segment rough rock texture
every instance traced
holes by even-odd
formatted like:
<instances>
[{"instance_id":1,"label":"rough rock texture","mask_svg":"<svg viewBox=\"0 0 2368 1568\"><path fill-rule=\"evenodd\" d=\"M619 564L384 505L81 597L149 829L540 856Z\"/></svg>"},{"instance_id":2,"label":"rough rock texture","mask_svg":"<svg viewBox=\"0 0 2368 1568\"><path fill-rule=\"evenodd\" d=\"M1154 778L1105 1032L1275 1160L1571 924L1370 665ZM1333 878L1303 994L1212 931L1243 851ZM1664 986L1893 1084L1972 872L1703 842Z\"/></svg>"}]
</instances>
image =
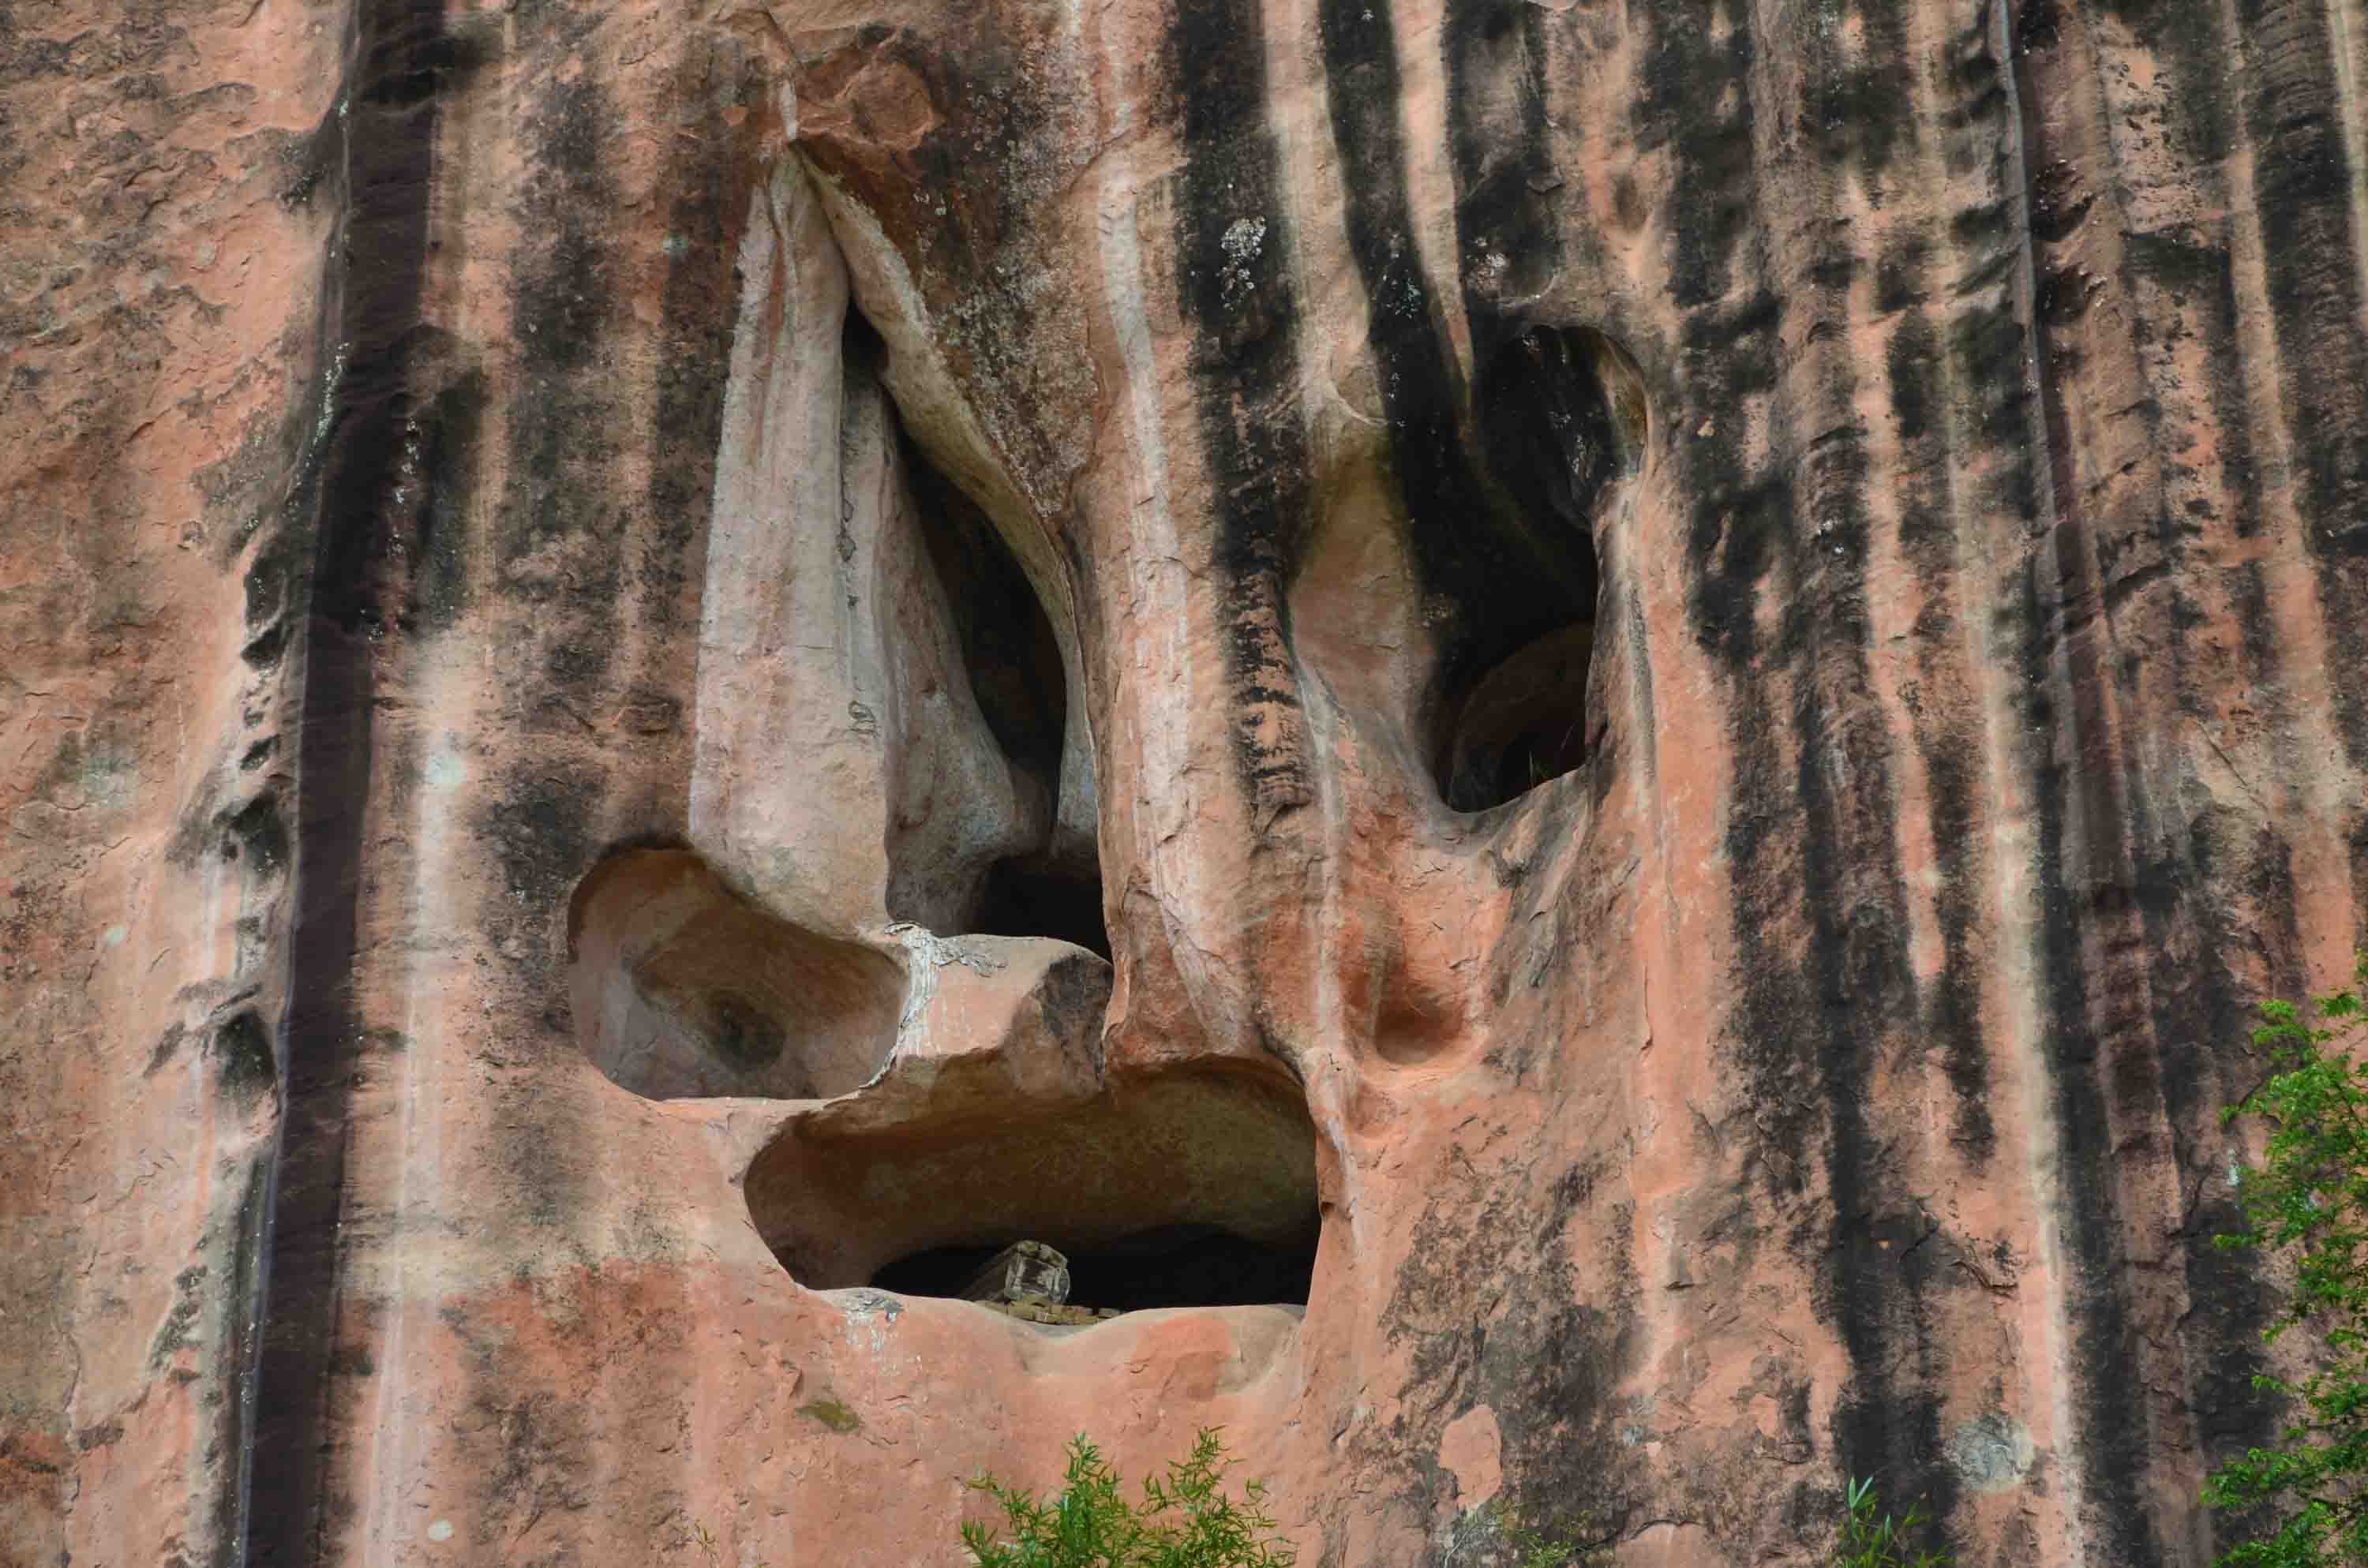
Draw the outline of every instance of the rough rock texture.
<instances>
[{"instance_id":1,"label":"rough rock texture","mask_svg":"<svg viewBox=\"0 0 2368 1568\"><path fill-rule=\"evenodd\" d=\"M0 1562L49 1564L644 1564L712 1528L733 1563L946 1563L978 1469L1042 1483L1078 1428L1137 1474L1219 1423L1313 1565L1498 1562L1495 1502L1655 1566L1812 1562L1849 1472L1927 1499L1965 1564L2201 1565L2214 1549L2198 1477L2276 1417L2250 1392L2265 1283L2219 1252L2248 1006L2336 978L2368 923L2368 17L2357 0L700 0L15 1L0 17ZM1095 1326L1042 1326L912 1285L1027 1236L1067 1253Z\"/></svg>"}]
</instances>

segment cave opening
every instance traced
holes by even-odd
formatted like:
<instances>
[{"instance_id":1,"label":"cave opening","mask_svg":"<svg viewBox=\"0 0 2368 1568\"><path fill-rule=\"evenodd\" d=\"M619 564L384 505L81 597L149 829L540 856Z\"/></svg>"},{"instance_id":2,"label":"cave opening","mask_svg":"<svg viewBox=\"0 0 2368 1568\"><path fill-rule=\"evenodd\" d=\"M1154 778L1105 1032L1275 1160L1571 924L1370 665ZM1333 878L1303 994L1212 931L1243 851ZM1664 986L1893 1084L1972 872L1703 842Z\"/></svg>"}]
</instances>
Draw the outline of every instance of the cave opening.
<instances>
[{"instance_id":1,"label":"cave opening","mask_svg":"<svg viewBox=\"0 0 2368 1568\"><path fill-rule=\"evenodd\" d=\"M894 1126L791 1127L752 1165L745 1184L752 1221L790 1275L811 1290L870 1287L913 1297L986 1300L971 1287L998 1254L1056 1255L1067 1278L1044 1295L1080 1317L1155 1308L1306 1307L1322 1224L1315 1176L1315 1131L1296 1086L1251 1072L1168 1072L1110 1087L1083 1053L1061 1053L1076 1078L1067 1096L1039 1083L1039 1096L986 1114L966 1093L928 1093L901 1107ZM1011 1305L1030 1291L1016 1284L1000 1298Z\"/></svg>"},{"instance_id":2,"label":"cave opening","mask_svg":"<svg viewBox=\"0 0 2368 1568\"><path fill-rule=\"evenodd\" d=\"M970 928L984 935L1046 937L1072 943L1109 960L1111 951L1099 878L1079 877L1039 858L1001 860L990 868L980 905Z\"/></svg>"},{"instance_id":3,"label":"cave opening","mask_svg":"<svg viewBox=\"0 0 2368 1568\"><path fill-rule=\"evenodd\" d=\"M781 920L736 892L696 852L666 846L618 848L585 875L570 899L567 928L570 1009L580 1045L596 1066L620 1086L654 1100L726 1096L790 1099L827 1098L866 1083L892 1050L907 987L901 967L875 950Z\"/></svg>"},{"instance_id":4,"label":"cave opening","mask_svg":"<svg viewBox=\"0 0 2368 1568\"><path fill-rule=\"evenodd\" d=\"M899 418L897 440L920 537L944 594L973 700L1005 757L1041 791L1053 817L1044 844L991 864L964 929L985 935L1052 937L1110 957L1098 858L1089 836L1063 834L1057 823L1064 790L1074 792L1078 780L1064 778L1064 769L1091 767L1090 752L1072 734L1067 661L1038 586L997 524L905 430ZM884 349L859 312L849 312L848 354L877 363Z\"/></svg>"},{"instance_id":5,"label":"cave opening","mask_svg":"<svg viewBox=\"0 0 2368 1568\"><path fill-rule=\"evenodd\" d=\"M1432 744L1438 788L1449 808L1464 813L1489 810L1585 766L1592 749L1587 696L1600 585L1595 528L1640 470L1646 447L1647 415L1642 374L1623 350L1591 327L1530 325L1488 354L1474 392L1494 518L1460 536L1440 574L1461 630L1446 654Z\"/></svg>"},{"instance_id":6,"label":"cave opening","mask_svg":"<svg viewBox=\"0 0 2368 1568\"><path fill-rule=\"evenodd\" d=\"M1315 1238L1312 1231L1302 1244L1269 1246L1213 1226L1176 1225L1139 1232L1104 1242L1066 1244L1057 1235L1045 1241L1064 1258L1069 1280L1067 1301L1076 1307L1122 1312L1155 1309L1259 1305L1306 1306L1315 1264ZM957 1298L1010 1243L995 1244L935 1246L904 1256L881 1267L871 1282L874 1288L909 1296Z\"/></svg>"}]
</instances>

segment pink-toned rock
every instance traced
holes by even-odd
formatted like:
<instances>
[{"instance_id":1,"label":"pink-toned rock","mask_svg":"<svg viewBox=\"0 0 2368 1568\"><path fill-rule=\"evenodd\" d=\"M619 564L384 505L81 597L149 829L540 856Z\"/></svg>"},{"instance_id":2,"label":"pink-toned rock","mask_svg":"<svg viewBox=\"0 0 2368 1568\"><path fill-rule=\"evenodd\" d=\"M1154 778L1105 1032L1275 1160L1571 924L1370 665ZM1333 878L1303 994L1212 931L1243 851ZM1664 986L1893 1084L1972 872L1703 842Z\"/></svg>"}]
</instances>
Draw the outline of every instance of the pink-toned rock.
<instances>
[{"instance_id":1,"label":"pink-toned rock","mask_svg":"<svg viewBox=\"0 0 2368 1568\"><path fill-rule=\"evenodd\" d=\"M2202 1565L2221 1544L2193 1499L2211 1460L2275 1427L2251 1384L2271 1285L2222 1252L2248 1005L2335 980L2368 926L2368 32L2350 0L2223 6L2012 0L1463 0L655 6L22 2L0 22L0 1095L9 1108L0 1267L0 1562L91 1564L613 1564L689 1559L699 1528L735 1563L952 1564L981 1469L1043 1485L1078 1430L1139 1476L1217 1425L1311 1565L1504 1562L1511 1527L1577 1532L1631 1567L1820 1562L1846 1475L1928 1505L1962 1562ZM1068 1256L1068 1308L954 1300L985 1257L1030 1238Z\"/></svg>"}]
</instances>

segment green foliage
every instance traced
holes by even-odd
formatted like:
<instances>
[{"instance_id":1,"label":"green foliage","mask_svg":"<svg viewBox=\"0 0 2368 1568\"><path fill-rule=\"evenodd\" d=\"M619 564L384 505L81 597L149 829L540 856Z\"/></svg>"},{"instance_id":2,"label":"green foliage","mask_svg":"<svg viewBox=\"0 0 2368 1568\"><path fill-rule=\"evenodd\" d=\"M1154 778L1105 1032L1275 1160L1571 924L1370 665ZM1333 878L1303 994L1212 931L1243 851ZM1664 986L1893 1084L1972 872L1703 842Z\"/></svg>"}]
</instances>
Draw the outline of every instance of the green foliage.
<instances>
[{"instance_id":1,"label":"green foliage","mask_svg":"<svg viewBox=\"0 0 2368 1568\"><path fill-rule=\"evenodd\" d=\"M1583 1547L1578 1540L1557 1536L1551 1539L1521 1519L1501 1496L1490 1505L1489 1513L1499 1532L1516 1550L1511 1568L1599 1568L1614 1561L1610 1546ZM1592 1527L1593 1514L1583 1509L1570 1527L1583 1533Z\"/></svg>"},{"instance_id":2,"label":"green foliage","mask_svg":"<svg viewBox=\"0 0 2368 1568\"><path fill-rule=\"evenodd\" d=\"M1922 1549L1908 1556L1908 1539L1930 1527L1920 1505L1912 1506L1903 1518L1881 1512L1871 1477L1849 1481L1846 1492L1846 1505L1830 1558L1831 1568L1945 1568L1950 1560L1946 1555Z\"/></svg>"},{"instance_id":3,"label":"green foliage","mask_svg":"<svg viewBox=\"0 0 2368 1568\"><path fill-rule=\"evenodd\" d=\"M1168 1465L1166 1478L1145 1478L1139 1505L1128 1502L1115 1471L1082 1433L1070 1442L1064 1488L1058 1497L1044 1503L988 1475L968 1483L1000 1504L1009 1533L1008 1541L985 1524L966 1523L961 1527L961 1540L975 1568L1290 1568L1294 1554L1287 1542L1271 1533L1276 1521L1264 1509L1265 1484L1248 1481L1238 1502L1224 1494L1224 1474L1230 1468L1216 1429L1203 1429L1188 1457Z\"/></svg>"},{"instance_id":4,"label":"green foliage","mask_svg":"<svg viewBox=\"0 0 2368 1568\"><path fill-rule=\"evenodd\" d=\"M2208 1506L2236 1513L2255 1534L2221 1555L2222 1568L2317 1568L2368 1563L2368 1500L2361 1483L2368 1472L2368 1065L2352 1059L2364 1033L2360 989L2368 988L2368 953L2354 968L2359 986L2317 998L2316 1024L2287 1002L2266 1003L2252 1041L2267 1057L2272 1075L2223 1115L2258 1115L2271 1128L2261 1165L2242 1169L2237 1187L2247 1229L2214 1240L2222 1248L2298 1249L2293 1294L2263 1336L2272 1342L2294 1327L2309 1328L2315 1353L2300 1381L2257 1376L2255 1387L2285 1397L2294 1414L2274 1447L2253 1449L2215 1470L2202 1493Z\"/></svg>"}]
</instances>

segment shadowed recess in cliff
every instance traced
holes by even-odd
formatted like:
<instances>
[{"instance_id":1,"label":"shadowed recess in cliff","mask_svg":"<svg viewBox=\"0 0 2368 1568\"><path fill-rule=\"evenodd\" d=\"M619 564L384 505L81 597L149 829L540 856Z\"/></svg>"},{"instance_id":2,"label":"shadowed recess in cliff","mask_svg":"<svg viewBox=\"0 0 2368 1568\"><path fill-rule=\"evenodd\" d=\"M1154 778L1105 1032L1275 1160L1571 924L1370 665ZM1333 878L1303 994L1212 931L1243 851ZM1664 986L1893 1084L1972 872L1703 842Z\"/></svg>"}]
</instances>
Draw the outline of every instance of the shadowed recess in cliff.
<instances>
[{"instance_id":1,"label":"shadowed recess in cliff","mask_svg":"<svg viewBox=\"0 0 2368 1568\"><path fill-rule=\"evenodd\" d=\"M962 929L982 934L1053 937L1110 957L1098 860L1090 840L1064 846L1052 822L1063 796L1064 767L1090 768L1090 755L1084 747L1064 755L1070 720L1066 672L1058 639L1031 580L992 519L927 457L910 437L900 434L902 468L912 492L918 530L941 587L973 698L999 750L1049 804L1045 841L1025 853L1005 857L990 865ZM898 890L892 882L889 912L895 918L916 918L898 903ZM849 339L869 338L871 329L851 314Z\"/></svg>"},{"instance_id":2,"label":"shadowed recess in cliff","mask_svg":"<svg viewBox=\"0 0 2368 1568\"><path fill-rule=\"evenodd\" d=\"M1643 379L1626 354L1591 328L1531 326L1500 347L1484 364L1476 390L1476 415L1489 485L1506 498L1493 549L1474 548L1483 529L1467 529L1452 570L1442 562L1427 576L1450 582L1463 615L1462 639L1446 661L1432 742L1440 793L1456 810L1484 810L1581 766L1588 753L1587 678L1600 585L1592 528L1624 481L1639 470L1647 437Z\"/></svg>"},{"instance_id":3,"label":"shadowed recess in cliff","mask_svg":"<svg viewBox=\"0 0 2368 1568\"><path fill-rule=\"evenodd\" d=\"M1066 1301L1076 1307L1119 1312L1191 1307L1307 1303L1315 1259L1315 1233L1311 1230L1298 1245L1278 1246L1250 1241L1216 1227L1185 1225L1146 1230L1087 1247L1052 1239L1048 1244L1063 1255L1069 1278ZM905 1256L881 1268L870 1283L899 1294L959 1298L1005 1247L992 1244L932 1247Z\"/></svg>"},{"instance_id":4,"label":"shadowed recess in cliff","mask_svg":"<svg viewBox=\"0 0 2368 1568\"><path fill-rule=\"evenodd\" d=\"M1592 528L1647 449L1645 383L1632 358L1593 327L1535 322L1497 307L1500 292L1535 294L1559 263L1541 85L1545 43L1531 7L1478 0L1452 7L1446 27L1462 249L1485 264L1460 282L1478 358L1477 382L1467 387L1452 347L1440 290L1420 266L1399 112L1403 91L1391 13L1346 0L1326 0L1319 16L1329 120L1345 165L1347 234L1366 295L1368 337L1387 429L1384 463L1436 654L1404 720L1445 801L1459 812L1488 809L1581 765L1587 753L1586 679L1599 585ZM1308 617L1306 648L1338 687L1339 658L1319 646L1329 634ZM1363 555L1326 538L1310 558L1334 563Z\"/></svg>"},{"instance_id":5,"label":"shadowed recess in cliff","mask_svg":"<svg viewBox=\"0 0 2368 1568\"><path fill-rule=\"evenodd\" d=\"M800 1284L820 1290L869 1284L914 1294L951 1295L994 1251L1023 1239L1044 1242L1070 1256L1077 1305L1128 1310L1157 1306L1304 1303L1318 1229L1313 1125L1292 1087L1242 1073L1180 1072L1111 1086L1085 1073L1056 1096L996 1094L993 1116L983 1116L989 1075L1008 1074L1011 1062L948 1062L907 1100L891 1082L869 1108L856 1096L796 1121L752 1165L745 1187L757 1230Z\"/></svg>"},{"instance_id":6,"label":"shadowed recess in cliff","mask_svg":"<svg viewBox=\"0 0 2368 1568\"><path fill-rule=\"evenodd\" d=\"M898 963L877 951L796 927L733 893L694 853L677 849L632 849L609 858L584 879L571 902L568 926L571 996L578 1039L594 1063L620 1086L653 1098L745 1096L795 1099L827 1097L855 1088L870 1078L893 1048L906 985Z\"/></svg>"},{"instance_id":7,"label":"shadowed recess in cliff","mask_svg":"<svg viewBox=\"0 0 2368 1568\"><path fill-rule=\"evenodd\" d=\"M1465 812L1493 809L1586 765L1593 742L1587 694L1600 584L1592 532L1640 467L1646 423L1641 379L1622 351L1591 328L1532 326L1501 347L1482 368L1474 422L1484 443L1485 467L1467 460L1456 431L1455 394L1440 357L1425 347L1375 341L1391 418L1385 449L1341 455L1314 540L1291 586L1295 653L1372 743L1398 755L1405 770L1427 774L1448 808Z\"/></svg>"}]
</instances>

